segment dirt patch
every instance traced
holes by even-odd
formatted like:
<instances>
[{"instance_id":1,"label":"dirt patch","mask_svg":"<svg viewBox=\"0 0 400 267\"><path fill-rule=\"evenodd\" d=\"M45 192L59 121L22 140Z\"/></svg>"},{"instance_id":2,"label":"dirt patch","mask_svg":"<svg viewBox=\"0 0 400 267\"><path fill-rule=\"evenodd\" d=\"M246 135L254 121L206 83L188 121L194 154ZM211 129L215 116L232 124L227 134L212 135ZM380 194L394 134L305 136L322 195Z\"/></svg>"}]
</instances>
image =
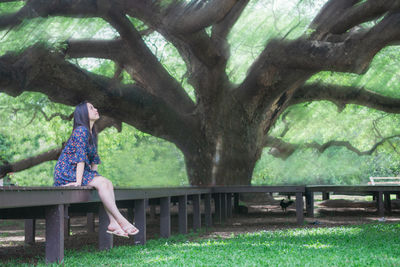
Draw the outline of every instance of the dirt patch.
<instances>
[{"instance_id":1,"label":"dirt patch","mask_svg":"<svg viewBox=\"0 0 400 267\"><path fill-rule=\"evenodd\" d=\"M214 224L212 228L204 229L199 233L200 238L228 238L240 234L265 230L270 231L284 229L299 228L332 227L336 226L361 224L375 222L382 220L377 214L376 209L373 203L364 199L340 201L315 201L315 218L306 217L304 225L298 226L296 222L295 204L289 206L286 212L282 211L279 205L280 197L267 203L260 204L254 203L248 204L248 214L234 214L222 224ZM44 236L45 224L44 220L36 220L36 244L28 246L24 246L24 220L0 220L0 264L16 258L19 262L33 264L44 258ZM83 250L96 251L98 244L98 233L86 233L86 217L76 217L71 219L71 235L65 238L65 250ZM155 218L147 217L147 239L159 238L160 221L159 216L158 209ZM396 205L392 205L392 214L385 214L384 223L400 222L400 210ZM171 206L171 234L178 234L178 223L177 206ZM133 245L133 239L114 237L114 246ZM192 228L192 217L190 207L188 213L188 227ZM98 222L97 218L95 222L97 232ZM201 221L204 222L204 216Z\"/></svg>"}]
</instances>

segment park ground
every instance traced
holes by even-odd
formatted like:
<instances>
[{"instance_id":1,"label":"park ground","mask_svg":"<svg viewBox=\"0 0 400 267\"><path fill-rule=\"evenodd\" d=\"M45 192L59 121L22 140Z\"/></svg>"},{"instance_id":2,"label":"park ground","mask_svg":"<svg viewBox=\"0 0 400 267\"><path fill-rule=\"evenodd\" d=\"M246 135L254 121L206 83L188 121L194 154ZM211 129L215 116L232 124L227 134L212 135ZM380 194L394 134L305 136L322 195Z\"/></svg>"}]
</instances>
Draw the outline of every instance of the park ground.
<instances>
[{"instance_id":1,"label":"park ground","mask_svg":"<svg viewBox=\"0 0 400 267\"><path fill-rule=\"evenodd\" d=\"M333 195L329 201L319 201L320 196L316 196L316 213L314 218L306 218L304 225L300 226L296 224L295 206L289 207L287 211L283 212L278 205L279 201L284 196L276 196L267 203L246 202L249 206L248 214L235 214L225 222L221 224L215 224L209 229L202 228L197 234L192 232L184 237L177 234L178 227L177 206L171 208L171 223L172 241L181 240L178 242L205 242L205 240L232 240L239 236L244 236L262 233L277 233L288 230L290 231L320 229L335 229L354 226L369 227L369 225L396 225L397 236L393 236L393 245L400 247L400 241L398 237L400 233L400 205L399 200L392 200L392 214L386 214L384 218L379 218L370 197L340 196ZM43 263L44 253L44 220L37 220L36 244L32 246L24 246L24 227L23 220L0 220L0 265L10 263L33 264ZM66 257L71 258L70 253L83 253L97 250L97 233L91 234L86 234L86 217L73 217L71 221L71 229L70 236L65 239ZM152 218L148 217L147 231L148 245L159 241L159 216ZM114 237L114 246L116 250L125 248L133 242L129 239ZM400 257L382 262L385 264L400 263ZM188 220L190 229L191 223L191 216ZM164 265L161 260L158 264ZM323 242L323 239L316 242ZM249 262L250 265L255 263Z\"/></svg>"}]
</instances>

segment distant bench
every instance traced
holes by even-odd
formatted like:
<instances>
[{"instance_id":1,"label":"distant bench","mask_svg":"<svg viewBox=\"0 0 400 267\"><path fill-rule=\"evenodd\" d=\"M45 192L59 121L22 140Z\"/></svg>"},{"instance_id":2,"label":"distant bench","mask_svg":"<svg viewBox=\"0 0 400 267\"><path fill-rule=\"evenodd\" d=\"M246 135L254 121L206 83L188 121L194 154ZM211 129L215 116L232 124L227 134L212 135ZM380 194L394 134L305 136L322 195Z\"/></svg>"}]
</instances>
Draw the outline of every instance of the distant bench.
<instances>
[{"instance_id":1,"label":"distant bench","mask_svg":"<svg viewBox=\"0 0 400 267\"><path fill-rule=\"evenodd\" d=\"M343 195L371 195L376 202L377 210L378 215L383 217L386 209L387 212L391 212L391 203L390 194L396 194L397 198L400 199L400 184L390 184L374 185L352 185L348 186L330 185L306 185L306 210L307 216L312 217L314 216L314 192L322 192L322 200L328 200L331 193Z\"/></svg>"},{"instance_id":2,"label":"distant bench","mask_svg":"<svg viewBox=\"0 0 400 267\"><path fill-rule=\"evenodd\" d=\"M368 182L368 184L373 185L392 184L395 184L400 185L400 177L370 177L370 182Z\"/></svg>"}]
</instances>

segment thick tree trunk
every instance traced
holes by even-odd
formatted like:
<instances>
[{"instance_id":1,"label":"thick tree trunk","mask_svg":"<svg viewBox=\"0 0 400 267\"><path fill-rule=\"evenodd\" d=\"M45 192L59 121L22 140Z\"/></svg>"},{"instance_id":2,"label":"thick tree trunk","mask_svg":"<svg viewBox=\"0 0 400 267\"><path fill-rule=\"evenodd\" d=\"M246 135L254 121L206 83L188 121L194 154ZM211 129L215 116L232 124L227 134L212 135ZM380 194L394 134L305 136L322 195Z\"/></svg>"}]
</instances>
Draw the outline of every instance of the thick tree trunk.
<instances>
[{"instance_id":1,"label":"thick tree trunk","mask_svg":"<svg viewBox=\"0 0 400 267\"><path fill-rule=\"evenodd\" d=\"M263 146L262 141L264 137L262 124L257 120L249 120L246 113L243 109L233 106L237 105L228 100L220 104L218 110L214 112L215 115L206 119L202 128L204 141L200 142L198 136L196 140L197 147L188 153L184 153L189 181L193 185L250 185L252 176L255 165L261 154ZM230 98L222 98L226 100Z\"/></svg>"},{"instance_id":2,"label":"thick tree trunk","mask_svg":"<svg viewBox=\"0 0 400 267\"><path fill-rule=\"evenodd\" d=\"M225 134L217 136L213 147L205 147L198 149L196 153L185 154L185 158L188 177L190 185L250 185L253 171L256 162L260 157L262 149L258 142L259 138L253 138L249 135L244 134L240 136L237 132L229 132ZM247 139L242 137L247 135Z\"/></svg>"}]
</instances>

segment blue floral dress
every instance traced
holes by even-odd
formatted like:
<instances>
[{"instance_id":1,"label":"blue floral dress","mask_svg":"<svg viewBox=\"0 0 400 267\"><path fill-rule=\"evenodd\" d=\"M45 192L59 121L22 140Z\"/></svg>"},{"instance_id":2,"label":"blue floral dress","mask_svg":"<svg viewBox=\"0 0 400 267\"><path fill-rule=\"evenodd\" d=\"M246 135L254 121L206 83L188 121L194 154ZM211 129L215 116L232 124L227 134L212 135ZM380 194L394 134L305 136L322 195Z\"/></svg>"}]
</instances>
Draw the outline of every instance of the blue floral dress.
<instances>
[{"instance_id":1,"label":"blue floral dress","mask_svg":"<svg viewBox=\"0 0 400 267\"><path fill-rule=\"evenodd\" d=\"M98 172L90 169L91 163L100 164L100 159L97 152L96 145L89 145L89 138L90 132L85 126L78 126L73 132L70 138L64 148L55 166L54 179L54 186L59 186L74 182L76 182L76 171L77 163L81 162L85 162L84 172L82 179L82 185L86 185L92 181L95 176L99 176Z\"/></svg>"}]
</instances>

